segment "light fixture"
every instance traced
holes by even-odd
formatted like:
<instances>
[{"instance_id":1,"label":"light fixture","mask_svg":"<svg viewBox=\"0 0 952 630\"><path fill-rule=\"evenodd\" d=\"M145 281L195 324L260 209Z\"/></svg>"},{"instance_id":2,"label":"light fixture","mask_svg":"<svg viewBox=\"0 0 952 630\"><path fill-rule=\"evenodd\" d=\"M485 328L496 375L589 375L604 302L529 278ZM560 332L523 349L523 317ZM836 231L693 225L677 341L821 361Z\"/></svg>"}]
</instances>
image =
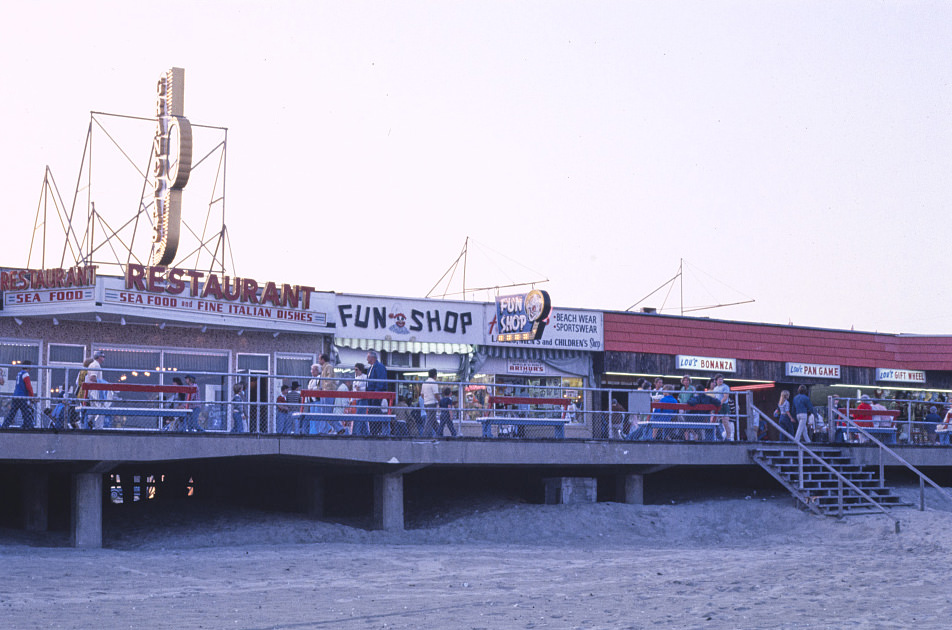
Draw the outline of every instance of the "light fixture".
<instances>
[{"instance_id":1,"label":"light fixture","mask_svg":"<svg viewBox=\"0 0 952 630\"><path fill-rule=\"evenodd\" d=\"M126 321L124 317L121 317L121 318L120 322L122 326L124 326L126 325Z\"/></svg>"},{"instance_id":2,"label":"light fixture","mask_svg":"<svg viewBox=\"0 0 952 630\"><path fill-rule=\"evenodd\" d=\"M14 317L14 320L17 325L22 325L23 323L24 322L20 319L16 317Z\"/></svg>"},{"instance_id":3,"label":"light fixture","mask_svg":"<svg viewBox=\"0 0 952 630\"><path fill-rule=\"evenodd\" d=\"M54 326L58 326L59 324L59 322L57 318L55 316L52 321Z\"/></svg>"},{"instance_id":4,"label":"light fixture","mask_svg":"<svg viewBox=\"0 0 952 630\"><path fill-rule=\"evenodd\" d=\"M239 336L243 335L244 331L243 329L239 329L237 332L238 337Z\"/></svg>"},{"instance_id":5,"label":"light fixture","mask_svg":"<svg viewBox=\"0 0 952 630\"><path fill-rule=\"evenodd\" d=\"M162 322L159 326L160 331L161 330L164 330L166 326L166 322Z\"/></svg>"},{"instance_id":6,"label":"light fixture","mask_svg":"<svg viewBox=\"0 0 952 630\"><path fill-rule=\"evenodd\" d=\"M96 316L95 314L95 320L97 323L101 323L102 322L102 318L97 314Z\"/></svg>"},{"instance_id":7,"label":"light fixture","mask_svg":"<svg viewBox=\"0 0 952 630\"><path fill-rule=\"evenodd\" d=\"M205 333L207 330L207 326L202 326L201 331L203 333Z\"/></svg>"},{"instance_id":8,"label":"light fixture","mask_svg":"<svg viewBox=\"0 0 952 630\"><path fill-rule=\"evenodd\" d=\"M276 338L280 335L280 332L275 332L274 334L273 332L273 337Z\"/></svg>"}]
</instances>

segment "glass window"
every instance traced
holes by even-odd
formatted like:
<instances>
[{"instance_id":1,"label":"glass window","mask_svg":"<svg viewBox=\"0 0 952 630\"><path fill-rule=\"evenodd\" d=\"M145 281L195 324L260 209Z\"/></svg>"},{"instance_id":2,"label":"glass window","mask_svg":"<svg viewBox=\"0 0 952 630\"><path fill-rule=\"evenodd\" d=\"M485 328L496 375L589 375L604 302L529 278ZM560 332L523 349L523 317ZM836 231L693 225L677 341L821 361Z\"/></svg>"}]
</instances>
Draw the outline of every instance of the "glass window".
<instances>
[{"instance_id":1,"label":"glass window","mask_svg":"<svg viewBox=\"0 0 952 630\"><path fill-rule=\"evenodd\" d=\"M6 378L6 383L3 387L3 391L11 393L14 389L18 370L15 366L28 361L35 366L39 364L40 348L39 341L28 342L9 340L0 340L0 365L10 365L14 367L0 367ZM34 391L39 392L43 391L43 379L36 369L30 369L29 371Z\"/></svg>"},{"instance_id":2,"label":"glass window","mask_svg":"<svg viewBox=\"0 0 952 630\"><path fill-rule=\"evenodd\" d=\"M229 371L229 356L227 352L217 352L213 353L203 352L184 352L164 351L164 366L166 370L190 373L195 372L214 372L225 373Z\"/></svg>"},{"instance_id":3,"label":"glass window","mask_svg":"<svg viewBox=\"0 0 952 630\"><path fill-rule=\"evenodd\" d=\"M316 362L316 356L312 354L291 355L289 354L281 355L276 355L276 374L285 377L293 377L310 378L310 366Z\"/></svg>"},{"instance_id":4,"label":"glass window","mask_svg":"<svg viewBox=\"0 0 952 630\"><path fill-rule=\"evenodd\" d=\"M269 355L255 354L237 354L237 367L239 371L268 372L270 361Z\"/></svg>"},{"instance_id":5,"label":"glass window","mask_svg":"<svg viewBox=\"0 0 952 630\"><path fill-rule=\"evenodd\" d=\"M48 347L48 362L52 364L55 363L82 364L85 359L85 345L51 344Z\"/></svg>"},{"instance_id":6,"label":"glass window","mask_svg":"<svg viewBox=\"0 0 952 630\"><path fill-rule=\"evenodd\" d=\"M84 345L66 344L48 344L48 366L71 366L69 367L55 367L47 371L49 378L46 384L46 395L52 397L74 392L76 388L76 380L82 368L82 364L85 359L86 350Z\"/></svg>"}]
</instances>

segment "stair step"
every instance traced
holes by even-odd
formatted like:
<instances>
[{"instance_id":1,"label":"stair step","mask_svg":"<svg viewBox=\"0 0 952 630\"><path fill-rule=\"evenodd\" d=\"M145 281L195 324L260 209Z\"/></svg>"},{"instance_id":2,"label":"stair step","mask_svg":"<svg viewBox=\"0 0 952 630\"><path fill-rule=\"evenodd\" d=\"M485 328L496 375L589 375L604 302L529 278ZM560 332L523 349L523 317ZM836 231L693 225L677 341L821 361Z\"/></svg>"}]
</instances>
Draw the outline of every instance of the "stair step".
<instances>
[{"instance_id":1,"label":"stair step","mask_svg":"<svg viewBox=\"0 0 952 630\"><path fill-rule=\"evenodd\" d=\"M882 487L877 467L854 464L851 458L844 455L841 449L814 450L822 461L795 449L781 447L751 451L751 457L790 489L801 505L818 513L836 516L841 515L876 513L881 512L859 493L864 494L884 508L889 508L908 505L888 487ZM854 486L858 491L840 480L840 476Z\"/></svg>"}]
</instances>

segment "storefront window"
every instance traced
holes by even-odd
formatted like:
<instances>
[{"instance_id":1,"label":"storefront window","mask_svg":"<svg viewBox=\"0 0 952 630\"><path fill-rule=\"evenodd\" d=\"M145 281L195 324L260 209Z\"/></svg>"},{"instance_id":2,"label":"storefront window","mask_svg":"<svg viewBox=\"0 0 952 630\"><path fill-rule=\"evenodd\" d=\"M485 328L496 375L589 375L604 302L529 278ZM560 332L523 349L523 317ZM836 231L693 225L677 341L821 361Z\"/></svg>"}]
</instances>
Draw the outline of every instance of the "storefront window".
<instances>
[{"instance_id":1,"label":"storefront window","mask_svg":"<svg viewBox=\"0 0 952 630\"><path fill-rule=\"evenodd\" d=\"M53 368L47 371L49 377L46 384L48 388L45 395L52 397L73 393L77 387L76 379L82 368L86 355L85 345L57 344L48 344L48 357L47 364Z\"/></svg>"}]
</instances>

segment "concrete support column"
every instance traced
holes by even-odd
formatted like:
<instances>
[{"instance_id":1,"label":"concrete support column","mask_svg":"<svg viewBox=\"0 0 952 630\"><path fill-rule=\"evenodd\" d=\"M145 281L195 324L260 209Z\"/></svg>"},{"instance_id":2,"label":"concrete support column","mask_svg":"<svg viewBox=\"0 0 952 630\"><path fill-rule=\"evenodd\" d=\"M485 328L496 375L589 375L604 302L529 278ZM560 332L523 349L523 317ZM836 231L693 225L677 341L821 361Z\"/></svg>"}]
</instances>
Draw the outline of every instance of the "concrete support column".
<instances>
[{"instance_id":1,"label":"concrete support column","mask_svg":"<svg viewBox=\"0 0 952 630\"><path fill-rule=\"evenodd\" d=\"M617 478L617 496L623 503L642 505L644 504L644 475L619 475Z\"/></svg>"},{"instance_id":2,"label":"concrete support column","mask_svg":"<svg viewBox=\"0 0 952 630\"><path fill-rule=\"evenodd\" d=\"M597 503L597 480L593 478L569 477L559 477L555 478L543 478L545 504L562 504Z\"/></svg>"},{"instance_id":3,"label":"concrete support column","mask_svg":"<svg viewBox=\"0 0 952 630\"><path fill-rule=\"evenodd\" d=\"M48 527L49 492L49 475L41 472L28 471L22 483L23 499L24 526L27 531L47 531Z\"/></svg>"},{"instance_id":4,"label":"concrete support column","mask_svg":"<svg viewBox=\"0 0 952 630\"><path fill-rule=\"evenodd\" d=\"M324 514L325 482L325 478L321 475L304 473L299 490L299 503L302 513L314 518L322 518Z\"/></svg>"},{"instance_id":5,"label":"concrete support column","mask_svg":"<svg viewBox=\"0 0 952 630\"><path fill-rule=\"evenodd\" d=\"M72 484L72 521L71 542L74 547L89 548L102 548L102 497L103 477L102 473L78 473L73 475Z\"/></svg>"},{"instance_id":6,"label":"concrete support column","mask_svg":"<svg viewBox=\"0 0 952 630\"><path fill-rule=\"evenodd\" d=\"M404 507L403 474L383 474L374 476L374 520L375 528L390 531L400 531L404 529Z\"/></svg>"}]
</instances>

